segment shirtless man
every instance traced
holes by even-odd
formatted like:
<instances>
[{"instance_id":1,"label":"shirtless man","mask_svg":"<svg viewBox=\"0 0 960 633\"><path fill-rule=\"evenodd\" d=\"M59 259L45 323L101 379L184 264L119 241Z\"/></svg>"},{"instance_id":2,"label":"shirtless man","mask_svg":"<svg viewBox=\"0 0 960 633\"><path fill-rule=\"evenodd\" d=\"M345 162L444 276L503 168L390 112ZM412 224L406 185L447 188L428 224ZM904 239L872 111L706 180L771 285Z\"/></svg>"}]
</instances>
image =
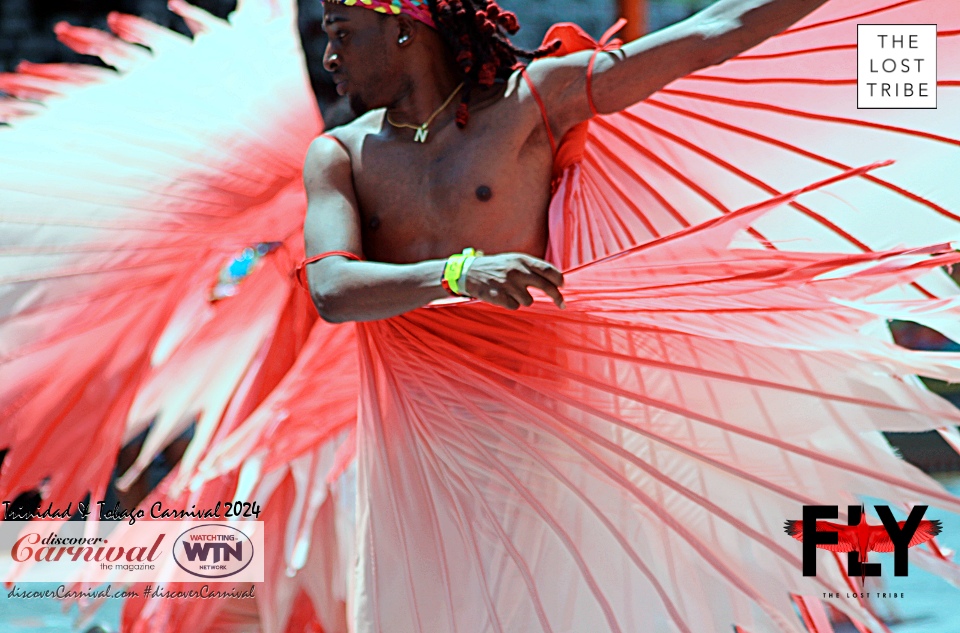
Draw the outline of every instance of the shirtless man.
<instances>
[{"instance_id":1,"label":"shirtless man","mask_svg":"<svg viewBox=\"0 0 960 633\"><path fill-rule=\"evenodd\" d=\"M529 288L538 288L562 308L562 272L544 260L553 158L550 134L556 139L592 116L591 100L596 111L609 114L639 102L672 81L697 70L720 63L780 32L827 0L722 0L686 20L624 45L619 51L596 56L589 93L587 75L593 51L533 60L524 76L512 67L516 60L502 33L516 31L515 17L485 0L325 1L324 27L330 38L323 62L361 117L314 140L305 159L304 180L309 201L304 232L307 256L343 250L364 261L340 255L325 256L306 267L310 291L321 318L330 322L377 320L400 314L449 295L441 283L448 256L471 246L487 254L474 260L461 282L460 293L513 310L533 303ZM540 49L533 56L541 57L551 51ZM544 104L549 132L538 99Z\"/></svg>"}]
</instances>

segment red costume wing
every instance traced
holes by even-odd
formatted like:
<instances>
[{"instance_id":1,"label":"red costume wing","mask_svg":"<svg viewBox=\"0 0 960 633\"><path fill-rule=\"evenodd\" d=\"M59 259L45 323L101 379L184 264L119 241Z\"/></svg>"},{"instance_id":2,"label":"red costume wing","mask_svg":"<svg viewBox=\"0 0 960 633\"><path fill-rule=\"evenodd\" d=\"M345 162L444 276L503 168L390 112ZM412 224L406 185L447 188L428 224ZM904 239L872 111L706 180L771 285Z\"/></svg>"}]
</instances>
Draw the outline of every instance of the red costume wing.
<instances>
[{"instance_id":1,"label":"red costume wing","mask_svg":"<svg viewBox=\"0 0 960 633\"><path fill-rule=\"evenodd\" d=\"M856 253L893 247L927 245L956 235L960 192L953 184L953 167L960 159L960 119L953 114L960 105L960 5L944 0L848 0L828 3L789 30L724 63L687 76L623 112L592 119L585 134L573 134L559 154L568 176L555 198L550 230L552 252L565 268L666 235L745 206L758 198L788 191L852 167L890 158L897 161L893 166L837 187L833 195L813 196L791 203L755 223L739 241L749 247L771 246L782 250ZM857 25L861 23L938 23L939 108L935 110L856 109ZM890 291L889 296L955 295L957 286L936 272L903 291ZM572 51L586 44L568 25L547 36L563 36ZM901 212L916 220L905 225L897 220Z\"/></svg>"},{"instance_id":2,"label":"red costume wing","mask_svg":"<svg viewBox=\"0 0 960 633\"><path fill-rule=\"evenodd\" d=\"M844 552L855 551L858 547L855 535L850 526L823 521L817 521L816 528L818 532L834 532L838 534L838 544L818 544L817 548L836 552ZM803 520L794 520L785 522L785 532L797 540L803 542Z\"/></svg>"},{"instance_id":3,"label":"red costume wing","mask_svg":"<svg viewBox=\"0 0 960 633\"><path fill-rule=\"evenodd\" d=\"M319 510L328 497L330 468L343 461L335 447L356 418L355 346L352 328L317 327L314 308L291 274L302 254L303 156L322 126L297 35L296 3L291 0L245 0L226 22L179 0L170 3L196 34L193 40L131 15L110 14L108 22L115 34L58 24L59 39L79 52L99 56L115 70L80 66L23 64L17 73L0 75L0 111L0 177L0 341L0 449L9 448L0 475L0 499L39 486L55 508L91 495L102 500L120 445L150 426L139 458L122 483L136 477L165 445L195 421L195 433L174 479L163 484L165 507L191 507L243 495L261 504L276 526L270 539L272 575L280 578L308 563ZM177 621L167 600L136 616L130 630L177 631L177 625L200 631L192 616ZM270 582L261 605L266 621L282 620L288 603L305 579ZM201 470L197 490L181 490ZM321 388L310 387L324 369L329 373ZM196 604L210 617L216 608Z\"/></svg>"},{"instance_id":4,"label":"red costume wing","mask_svg":"<svg viewBox=\"0 0 960 633\"><path fill-rule=\"evenodd\" d=\"M196 460L230 406L242 418L284 374L317 317L304 294L291 282L290 269L302 252L302 158L321 125L295 33L295 10L290 2L246 1L230 25L180 1L171 3L199 33L194 41L139 18L111 13L109 24L118 35L61 24L56 29L61 40L78 51L100 56L119 71L25 64L20 73L0 75L1 106L23 103L19 98L42 99L45 106L31 117L0 106L10 126L0 128L0 228L3 238L0 262L3 356L0 365L0 439L9 449L0 478L0 497L10 498L50 477L45 490L54 502L81 499L90 488L101 499L119 445L157 416L135 473L196 416L202 416L190 452ZM240 295L213 302L208 299L221 271L248 248L275 242L236 290ZM94 452L75 450L89 444L100 448Z\"/></svg>"},{"instance_id":5,"label":"red costume wing","mask_svg":"<svg viewBox=\"0 0 960 633\"><path fill-rule=\"evenodd\" d=\"M873 1L833 2L775 42L704 74L735 70L741 78L687 78L623 113L597 118L567 139L550 213L550 258L566 270L567 311L559 313L540 301L530 310L508 313L480 304L419 310L388 320L359 324L362 385L358 440L358 630L715 631L737 624L750 631L798 630L788 591L808 595L849 590L844 572L834 564L809 579L769 518L793 515L799 505L821 503L838 492L901 499L918 495L944 507L960 508L960 501L894 454L877 430L936 428L958 413L908 378L914 372L957 376L958 355L922 355L892 346L879 313L908 309L951 327L958 305L929 296L954 297L957 287L938 270L955 256L947 245L913 253L890 246L925 247L960 237L960 185L947 166L958 159L959 123L950 115L857 110L853 90L857 21L911 21L901 8L917 9L911 17L939 23L945 48L956 46L960 17L954 3ZM957 102L957 55L943 67L942 99ZM896 165L830 184L819 181L889 157ZM835 604L871 628L884 626L853 598ZM585 43L567 26L568 52ZM912 131L901 131L892 120L907 116ZM777 195L815 182L802 196ZM716 93L722 89L741 95L737 104Z\"/></svg>"},{"instance_id":6,"label":"red costume wing","mask_svg":"<svg viewBox=\"0 0 960 633\"><path fill-rule=\"evenodd\" d=\"M928 541L938 535L942 531L941 522L938 520L922 520L907 547L913 547ZM893 552L895 549L893 542L885 528L879 525L876 529L878 533L871 539L870 550L878 552ZM906 522L898 522L898 526L902 529Z\"/></svg>"}]
</instances>

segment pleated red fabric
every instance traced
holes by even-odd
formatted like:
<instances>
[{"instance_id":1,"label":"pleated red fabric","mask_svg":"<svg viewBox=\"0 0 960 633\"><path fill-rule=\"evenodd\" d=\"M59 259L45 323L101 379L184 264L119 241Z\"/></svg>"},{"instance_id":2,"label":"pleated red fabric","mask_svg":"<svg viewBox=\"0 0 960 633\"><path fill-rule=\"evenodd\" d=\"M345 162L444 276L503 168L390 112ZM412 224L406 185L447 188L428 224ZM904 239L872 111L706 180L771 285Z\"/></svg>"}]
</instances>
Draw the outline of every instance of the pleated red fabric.
<instances>
[{"instance_id":1,"label":"pleated red fabric","mask_svg":"<svg viewBox=\"0 0 960 633\"><path fill-rule=\"evenodd\" d=\"M267 577L256 603L261 629L384 632L777 631L830 630L815 595L851 589L839 560L823 551L817 577L802 577L799 545L780 528L806 504L858 504L858 494L958 511L960 500L895 455L879 431L939 431L956 446L960 412L926 390L915 375L957 381L960 355L909 351L893 345L884 319L910 319L957 338L958 288L942 269L958 261L960 185L954 173L960 151L960 8L953 0L853 0L829 3L789 31L722 65L685 77L625 112L593 118L560 141L547 257L566 271L564 312L541 296L531 308L511 313L480 302L430 306L382 321L337 325L319 322L293 271L303 258L301 163L308 144L323 129L303 71L292 0L246 0L227 24L179 0L170 4L196 32L192 41L132 16L111 15L112 35L62 25L57 32L70 47L105 58L116 70L30 64L0 79L0 113L11 125L0 130L0 341L0 438L9 451L0 474L0 498L35 487L56 503L103 495L121 443L147 429L142 455L120 481L127 485L167 443L195 421L194 437L180 465L151 497L177 507L234 497L259 500L267 523ZM938 110L856 110L856 23L938 23ZM241 630L251 615L226 603L163 601L127 604L124 631ZM871 631L884 629L867 604L851 597L830 603ZM910 559L956 582L959 570L935 545ZM574 25L559 25L546 37L563 39L562 54L598 46Z\"/></svg>"}]
</instances>

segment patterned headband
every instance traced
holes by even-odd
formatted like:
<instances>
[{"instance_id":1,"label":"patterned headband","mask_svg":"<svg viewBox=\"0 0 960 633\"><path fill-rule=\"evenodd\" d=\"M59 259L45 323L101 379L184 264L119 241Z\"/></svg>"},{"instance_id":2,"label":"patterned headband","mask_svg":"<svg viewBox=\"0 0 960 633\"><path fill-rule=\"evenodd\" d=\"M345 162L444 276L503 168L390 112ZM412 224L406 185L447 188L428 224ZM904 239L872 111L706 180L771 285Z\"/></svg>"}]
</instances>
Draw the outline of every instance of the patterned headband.
<instances>
[{"instance_id":1,"label":"patterned headband","mask_svg":"<svg viewBox=\"0 0 960 633\"><path fill-rule=\"evenodd\" d=\"M332 4L341 4L345 6L353 6L371 9L381 13L392 15L405 14L423 23L432 28L436 28L431 15L427 0L324 0Z\"/></svg>"}]
</instances>

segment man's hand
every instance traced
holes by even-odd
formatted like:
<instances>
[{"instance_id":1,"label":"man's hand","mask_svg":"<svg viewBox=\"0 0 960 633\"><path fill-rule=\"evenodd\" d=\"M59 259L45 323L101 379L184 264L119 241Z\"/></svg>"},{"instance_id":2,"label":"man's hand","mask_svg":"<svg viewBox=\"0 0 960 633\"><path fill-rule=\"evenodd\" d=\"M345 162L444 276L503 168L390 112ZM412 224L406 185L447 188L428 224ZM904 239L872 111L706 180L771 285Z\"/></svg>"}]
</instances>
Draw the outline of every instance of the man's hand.
<instances>
[{"instance_id":1,"label":"man's hand","mask_svg":"<svg viewBox=\"0 0 960 633\"><path fill-rule=\"evenodd\" d=\"M505 253L495 255L478 257L469 268L465 282L466 293L472 297L515 311L521 306L530 306L533 302L533 298L527 288L532 287L538 288L551 298L558 307L565 308L565 304L559 288L563 286L563 275L557 268L545 261L523 253Z\"/></svg>"}]
</instances>

